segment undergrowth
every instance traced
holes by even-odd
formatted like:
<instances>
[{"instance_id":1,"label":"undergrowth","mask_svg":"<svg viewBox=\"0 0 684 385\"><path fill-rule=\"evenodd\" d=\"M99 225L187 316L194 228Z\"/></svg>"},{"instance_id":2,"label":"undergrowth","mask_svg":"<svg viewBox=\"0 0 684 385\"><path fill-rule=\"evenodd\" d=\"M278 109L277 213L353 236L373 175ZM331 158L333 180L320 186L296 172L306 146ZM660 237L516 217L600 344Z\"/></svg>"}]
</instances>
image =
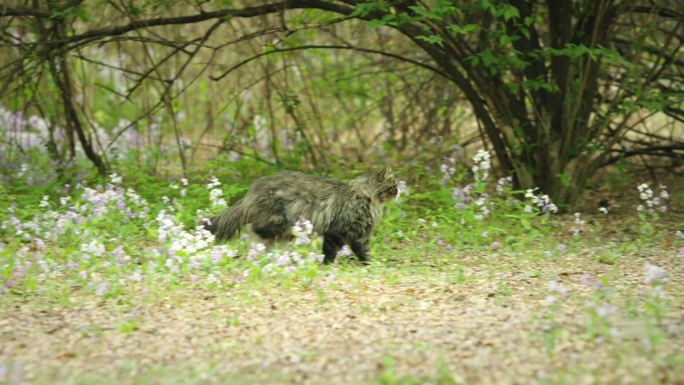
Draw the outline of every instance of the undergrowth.
<instances>
[{"instance_id":1,"label":"undergrowth","mask_svg":"<svg viewBox=\"0 0 684 385\"><path fill-rule=\"evenodd\" d=\"M360 266L346 247L341 251L336 265L322 266L321 241L305 220L293 228L295 242L270 249L245 235L224 244L215 243L212 235L201 227L202 221L242 197L254 177L274 170L257 163L243 160L228 164L220 158L188 173L188 177L150 175L124 163L105 180L75 171L66 183L45 170L50 164L36 160L26 171L5 179L0 192L0 302L8 305L14 301L31 300L58 306L74 306L71 297L92 296L129 305L130 310L162 293L190 287L219 292L275 285L282 290L319 290L321 303L326 301L322 287L334 290L356 283L362 275L379 276L389 285L411 275L444 276L447 283L458 286L473 281L461 258L467 254L475 264L488 265L491 270L526 269L530 277L549 278L547 295L532 321L539 326L541 344L553 355L576 332L559 319L565 302L581 303L587 316L575 325L587 341L618 340L626 333L619 328L624 319L637 320L644 326L638 338L646 350L654 350L667 337L662 327L671 303L667 293L668 271L652 263L644 263L645 293L628 300L615 301L614 277L585 274L581 278L587 292L572 293L535 266L535 262L561 262L569 256L585 255L599 264L617 265L623 256L666 245L667 252L684 256L684 234L663 225L671 198L666 186L635 185L640 204L634 208L630 237L619 241L601 239L601 230L614 225L612 215L605 207L594 213L563 213L539 190L514 191L510 177L492 179L488 154L480 151L474 159L474 166L468 170L446 157L439 170L408 182L400 181L401 194L397 201L388 205L371 241L371 266ZM390 363L377 380L382 384L408 384L420 381L395 374ZM497 301L506 301L512 290L506 285L500 285L495 294ZM135 321L118 325L121 333L129 333L137 328ZM440 368L437 383L452 383L445 368ZM408 167L394 171L398 175L421 175Z\"/></svg>"}]
</instances>

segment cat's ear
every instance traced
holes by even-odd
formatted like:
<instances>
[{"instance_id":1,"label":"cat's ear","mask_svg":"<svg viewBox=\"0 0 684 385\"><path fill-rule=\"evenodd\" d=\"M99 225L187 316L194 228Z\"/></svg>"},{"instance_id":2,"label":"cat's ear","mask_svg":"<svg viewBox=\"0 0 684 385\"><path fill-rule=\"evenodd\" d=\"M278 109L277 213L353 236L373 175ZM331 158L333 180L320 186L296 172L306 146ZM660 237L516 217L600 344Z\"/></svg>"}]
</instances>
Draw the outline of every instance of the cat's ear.
<instances>
[{"instance_id":1,"label":"cat's ear","mask_svg":"<svg viewBox=\"0 0 684 385\"><path fill-rule=\"evenodd\" d=\"M381 170L376 173L376 179L381 182L385 181L387 179L392 176L392 171L391 167L387 166Z\"/></svg>"}]
</instances>

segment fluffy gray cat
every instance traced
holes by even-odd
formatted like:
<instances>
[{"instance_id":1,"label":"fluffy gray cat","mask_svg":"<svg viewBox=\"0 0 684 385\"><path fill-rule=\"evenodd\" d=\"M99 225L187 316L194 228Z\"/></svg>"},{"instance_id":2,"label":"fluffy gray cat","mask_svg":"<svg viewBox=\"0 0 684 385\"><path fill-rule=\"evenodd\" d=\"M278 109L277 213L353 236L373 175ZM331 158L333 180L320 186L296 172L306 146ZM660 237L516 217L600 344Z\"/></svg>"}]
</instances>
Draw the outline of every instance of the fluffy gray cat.
<instances>
[{"instance_id":1,"label":"fluffy gray cat","mask_svg":"<svg viewBox=\"0 0 684 385\"><path fill-rule=\"evenodd\" d=\"M206 228L213 233L218 241L230 239L237 231L249 224L251 231L266 240L290 239L291 228L299 218L308 219L313 225L314 231L324 236L323 248L324 264L333 262L337 253L344 244L349 245L356 256L365 264L368 260L369 238L374 227L381 215L383 205L398 196L397 182L390 168L386 167L377 172L359 176L346 183L328 178L287 171L258 179L252 185L245 196L234 205L208 220Z\"/></svg>"}]
</instances>

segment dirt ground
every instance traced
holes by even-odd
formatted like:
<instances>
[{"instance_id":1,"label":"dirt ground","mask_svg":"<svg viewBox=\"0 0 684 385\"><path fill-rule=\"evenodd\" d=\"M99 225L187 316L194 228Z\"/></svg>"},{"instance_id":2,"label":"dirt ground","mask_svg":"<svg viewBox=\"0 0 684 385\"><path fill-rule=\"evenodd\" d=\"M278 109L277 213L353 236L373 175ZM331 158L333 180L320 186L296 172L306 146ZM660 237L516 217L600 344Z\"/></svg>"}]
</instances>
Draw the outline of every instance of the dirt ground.
<instances>
[{"instance_id":1,"label":"dirt ground","mask_svg":"<svg viewBox=\"0 0 684 385\"><path fill-rule=\"evenodd\" d=\"M371 266L366 273L339 274L335 285L313 289L245 285L218 292L186 287L164 294L146 294L142 289L135 305L73 294L68 305L47 305L28 300L4 306L0 320L0 362L8 383L209 384L354 384L391 383L393 377L425 379L423 383L436 383L439 372L447 372L457 384L516 384L547 383L596 384L684 383L684 316L682 256L665 252L627 257L612 265L598 263L589 255L569 255L560 261L527 262L499 256L462 256L465 280L459 284L451 281L452 271L438 266L416 273ZM585 336L586 298L591 289L581 283L581 275L610 276L618 298L644 295L643 270L645 260L667 269L669 281L665 287L670 306L661 327L666 333L657 348L649 350L642 346L645 332L639 320L626 317L616 322L622 336L610 341ZM553 350L545 348L541 337L547 327L541 317L549 311L546 303L548 280L556 280L571 293L553 318L563 326L563 338Z\"/></svg>"}]
</instances>

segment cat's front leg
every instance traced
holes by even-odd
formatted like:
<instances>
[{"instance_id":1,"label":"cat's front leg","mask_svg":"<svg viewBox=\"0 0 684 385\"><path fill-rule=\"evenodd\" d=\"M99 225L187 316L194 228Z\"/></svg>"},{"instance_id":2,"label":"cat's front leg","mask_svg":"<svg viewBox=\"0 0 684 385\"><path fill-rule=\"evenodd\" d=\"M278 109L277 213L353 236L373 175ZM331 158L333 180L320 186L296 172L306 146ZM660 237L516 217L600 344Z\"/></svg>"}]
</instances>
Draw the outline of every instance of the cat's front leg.
<instances>
[{"instance_id":1,"label":"cat's front leg","mask_svg":"<svg viewBox=\"0 0 684 385\"><path fill-rule=\"evenodd\" d=\"M331 234L324 234L324 238L323 249L324 259L323 263L328 264L333 263L335 259L338 252L342 246L342 241L338 237Z\"/></svg>"},{"instance_id":2,"label":"cat's front leg","mask_svg":"<svg viewBox=\"0 0 684 385\"><path fill-rule=\"evenodd\" d=\"M369 246L369 242L367 239L365 240L352 241L350 245L351 248L354 253L363 264L368 264L369 260L369 254L368 256Z\"/></svg>"}]
</instances>

